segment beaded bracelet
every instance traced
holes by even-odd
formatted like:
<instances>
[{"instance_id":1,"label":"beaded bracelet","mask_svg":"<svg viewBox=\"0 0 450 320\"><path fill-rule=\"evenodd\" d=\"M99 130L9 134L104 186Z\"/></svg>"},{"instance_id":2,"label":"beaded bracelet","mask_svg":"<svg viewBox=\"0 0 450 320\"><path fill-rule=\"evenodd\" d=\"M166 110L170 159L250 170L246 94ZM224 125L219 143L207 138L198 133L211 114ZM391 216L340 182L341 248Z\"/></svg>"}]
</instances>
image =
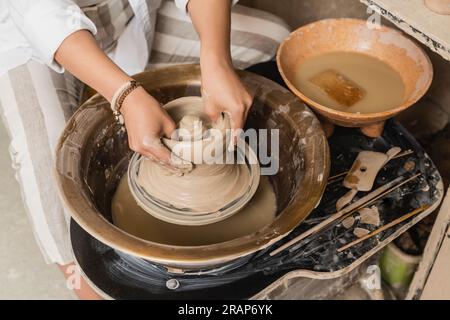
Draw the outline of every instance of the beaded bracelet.
<instances>
[{"instance_id":1,"label":"beaded bracelet","mask_svg":"<svg viewBox=\"0 0 450 320\"><path fill-rule=\"evenodd\" d=\"M128 95L136 89L142 85L135 80L131 80L126 83L119 88L114 95L111 101L111 108L116 116L120 115L120 110L125 99Z\"/></svg>"}]
</instances>

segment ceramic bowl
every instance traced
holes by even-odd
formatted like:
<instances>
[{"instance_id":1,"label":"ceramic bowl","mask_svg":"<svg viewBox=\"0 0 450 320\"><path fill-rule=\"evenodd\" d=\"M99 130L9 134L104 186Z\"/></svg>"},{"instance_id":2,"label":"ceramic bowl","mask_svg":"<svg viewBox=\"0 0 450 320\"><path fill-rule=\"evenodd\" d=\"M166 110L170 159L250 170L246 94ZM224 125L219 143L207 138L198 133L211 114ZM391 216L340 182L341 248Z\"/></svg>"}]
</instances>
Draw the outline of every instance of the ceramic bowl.
<instances>
[{"instance_id":1,"label":"ceramic bowl","mask_svg":"<svg viewBox=\"0 0 450 320\"><path fill-rule=\"evenodd\" d=\"M394 116L410 107L420 99L427 91L431 84L433 76L433 69L429 58L419 46L400 32L384 26L377 28L368 28L368 21L355 19L328 19L315 22L300 28L290 34L280 46L277 55L277 65L284 80L292 92L314 109L329 130L330 123L346 127L360 127L366 135L373 137L381 135L384 125L384 121ZM401 105L386 111L374 113L362 114L339 111L316 102L308 97L298 88L294 84L295 72L302 63L311 58L331 52L348 52L365 54L378 59L392 67L402 78L405 88L405 95Z\"/></svg>"}]
</instances>

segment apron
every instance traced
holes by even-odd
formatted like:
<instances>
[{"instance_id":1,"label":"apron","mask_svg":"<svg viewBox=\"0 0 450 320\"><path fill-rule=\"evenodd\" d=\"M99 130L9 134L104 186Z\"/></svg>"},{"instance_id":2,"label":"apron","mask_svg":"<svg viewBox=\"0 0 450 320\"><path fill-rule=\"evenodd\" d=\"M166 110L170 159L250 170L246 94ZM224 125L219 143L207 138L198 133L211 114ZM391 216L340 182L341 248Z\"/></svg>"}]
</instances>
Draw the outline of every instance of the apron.
<instances>
[{"instance_id":1,"label":"apron","mask_svg":"<svg viewBox=\"0 0 450 320\"><path fill-rule=\"evenodd\" d=\"M98 4L86 7L82 7L81 9L84 13L97 27L97 33L95 37L99 45L103 51L108 52L114 49L118 39L125 29L128 24L134 16L134 13L128 0L106 0Z\"/></svg>"}]
</instances>

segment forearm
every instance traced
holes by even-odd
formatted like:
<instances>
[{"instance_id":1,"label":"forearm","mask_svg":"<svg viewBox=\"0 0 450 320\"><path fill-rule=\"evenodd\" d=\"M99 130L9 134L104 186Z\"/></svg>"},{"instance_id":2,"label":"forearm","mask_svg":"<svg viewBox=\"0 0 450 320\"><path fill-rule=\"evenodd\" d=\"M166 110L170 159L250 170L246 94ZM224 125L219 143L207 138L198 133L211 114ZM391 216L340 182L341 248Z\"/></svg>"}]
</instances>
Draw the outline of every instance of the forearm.
<instances>
[{"instance_id":1,"label":"forearm","mask_svg":"<svg viewBox=\"0 0 450 320\"><path fill-rule=\"evenodd\" d=\"M230 39L231 13L231 0L190 0L188 4L188 8L192 21L201 41L201 64L211 62L231 66Z\"/></svg>"},{"instance_id":2,"label":"forearm","mask_svg":"<svg viewBox=\"0 0 450 320\"><path fill-rule=\"evenodd\" d=\"M213 121L217 120L221 112L225 112L231 116L233 130L243 128L248 111L251 106L253 98L233 68L230 47L231 13L231 0L190 0L188 4L188 10L201 42L201 54L200 58L202 83L202 95L204 99L204 105L205 111ZM237 141L236 135L233 142Z\"/></svg>"},{"instance_id":3,"label":"forearm","mask_svg":"<svg viewBox=\"0 0 450 320\"><path fill-rule=\"evenodd\" d=\"M127 95L120 110L125 122L130 148L135 151L149 158L154 159L175 170L176 165L171 162L171 152L160 143L160 137L164 135L169 138L175 128L174 122L161 107L158 101L146 92L143 87L139 87ZM58 49L54 58L60 64L76 77L96 90L110 102L118 89L131 78L103 53L90 32L83 30L74 33L65 39Z\"/></svg>"},{"instance_id":4,"label":"forearm","mask_svg":"<svg viewBox=\"0 0 450 320\"><path fill-rule=\"evenodd\" d=\"M131 78L123 71L100 49L91 33L86 30L81 30L72 34L66 38L58 49L55 55L55 60L73 75L97 91L109 101L111 101L112 97L118 88Z\"/></svg>"}]
</instances>

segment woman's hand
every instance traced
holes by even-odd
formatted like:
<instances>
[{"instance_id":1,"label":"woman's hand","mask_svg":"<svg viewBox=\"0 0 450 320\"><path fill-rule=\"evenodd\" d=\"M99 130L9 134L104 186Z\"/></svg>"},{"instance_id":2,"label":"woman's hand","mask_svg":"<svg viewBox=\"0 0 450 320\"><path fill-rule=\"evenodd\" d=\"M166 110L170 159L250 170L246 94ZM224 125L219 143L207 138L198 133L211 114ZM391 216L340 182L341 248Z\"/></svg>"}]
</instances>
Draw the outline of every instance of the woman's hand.
<instances>
[{"instance_id":1,"label":"woman's hand","mask_svg":"<svg viewBox=\"0 0 450 320\"><path fill-rule=\"evenodd\" d=\"M120 110L124 118L128 133L129 145L131 149L147 157L159 162L172 169L183 172L191 169L193 164L175 163L171 153L162 143L160 139L163 135L170 138L175 128L174 122L161 107L158 101L146 92L143 88L139 87L126 97ZM79 79L93 88L110 102L118 89L126 82L132 79L122 70L100 49L91 33L85 30L80 30L67 37L60 46L55 54L55 60Z\"/></svg>"},{"instance_id":2,"label":"woman's hand","mask_svg":"<svg viewBox=\"0 0 450 320\"><path fill-rule=\"evenodd\" d=\"M200 60L202 75L202 95L204 99L205 111L215 121L221 112L227 112L231 115L233 129L241 129L244 125L249 110L252 104L253 96L243 84L233 68L230 47L231 13L231 1L227 0L210 1L205 6L205 1L199 0L190 0L188 3L188 10L195 28L199 35L201 42Z\"/></svg>"},{"instance_id":3,"label":"woman's hand","mask_svg":"<svg viewBox=\"0 0 450 320\"><path fill-rule=\"evenodd\" d=\"M157 161L168 167L175 168L171 158L171 152L161 143L161 137L165 136L170 138L172 133L176 127L174 122L162 108L159 102L149 94L140 86L126 97L120 111L124 118L126 127L128 134L129 145L132 150L152 160Z\"/></svg>"},{"instance_id":4,"label":"woman's hand","mask_svg":"<svg viewBox=\"0 0 450 320\"><path fill-rule=\"evenodd\" d=\"M201 63L202 75L202 93L205 111L212 120L216 121L221 112L229 113L232 121L232 129L242 129L245 123L248 113L253 101L253 97L249 90L244 85L235 71L230 62L210 62L207 58L203 58Z\"/></svg>"}]
</instances>

